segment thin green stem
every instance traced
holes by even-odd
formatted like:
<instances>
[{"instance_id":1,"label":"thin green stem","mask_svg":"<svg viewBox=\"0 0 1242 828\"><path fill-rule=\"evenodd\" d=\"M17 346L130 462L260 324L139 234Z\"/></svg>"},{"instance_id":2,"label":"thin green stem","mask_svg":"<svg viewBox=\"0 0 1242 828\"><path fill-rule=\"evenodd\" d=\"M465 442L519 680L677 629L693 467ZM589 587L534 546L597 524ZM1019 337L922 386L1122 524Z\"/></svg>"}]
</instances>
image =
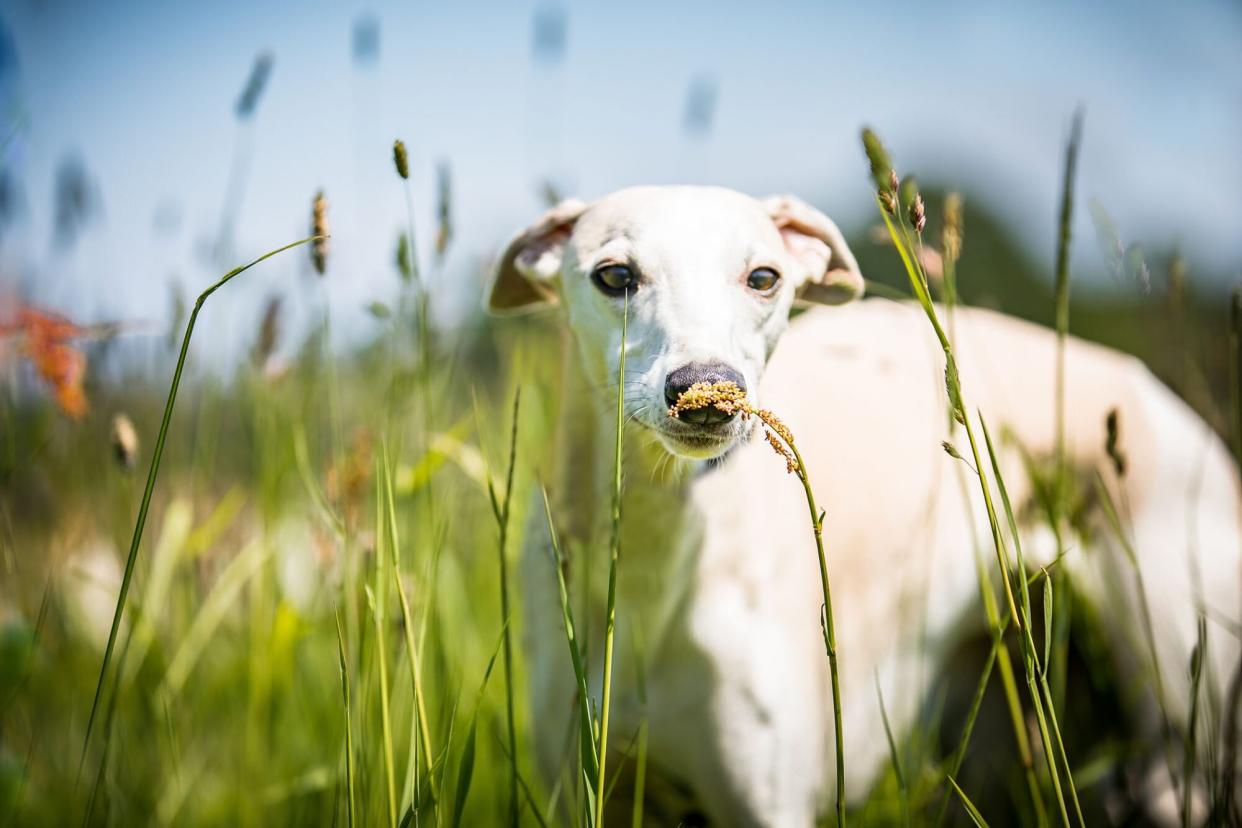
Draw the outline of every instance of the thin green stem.
<instances>
[{"instance_id":1,"label":"thin green stem","mask_svg":"<svg viewBox=\"0 0 1242 828\"><path fill-rule=\"evenodd\" d=\"M1058 756L1064 766L1069 790L1079 825L1086 828L1072 775L1061 737L1051 691L1047 680L1048 666L1046 662L1041 666L1033 637L1030 610L1031 602L1021 541L1016 519L986 421L979 411L979 419L984 435L993 473L1005 512L1014 548L1019 574L1019 597L1027 622L1020 631L1024 654L1024 663L1033 704L1041 724L1041 732L1054 788L1062 814L1068 824L1056 763ZM1047 724L1044 723L1043 703L1047 705ZM1037 679L1043 694L1042 702L1036 683ZM1055 735L1055 745L1049 735ZM1046 649L1051 642L1045 641Z\"/></svg>"},{"instance_id":2,"label":"thin green stem","mask_svg":"<svg viewBox=\"0 0 1242 828\"><path fill-rule=\"evenodd\" d=\"M611 702L616 603L617 577L620 553L620 536L624 407L625 367L628 327L628 292L624 307L618 372L616 414L616 433L614 447L614 474L611 525L610 563L608 584L603 674L598 757L599 765L595 801L595 828L604 828L605 783Z\"/></svg>"},{"instance_id":3,"label":"thin green stem","mask_svg":"<svg viewBox=\"0 0 1242 828\"><path fill-rule=\"evenodd\" d=\"M810 515L816 545L823 600L821 623L827 655L829 660L834 722L836 785L836 806L837 825L841 828L846 825L845 802L845 769L842 706L836 637L830 586L823 537L824 514L817 506L804 462L794 442L782 438L795 458L797 476L803 487Z\"/></svg>"},{"instance_id":4,"label":"thin green stem","mask_svg":"<svg viewBox=\"0 0 1242 828\"><path fill-rule=\"evenodd\" d=\"M644 718L640 724L636 764L633 804L631 819L631 828L641 828L643 823L648 743L648 720Z\"/></svg>"},{"instance_id":5,"label":"thin green stem","mask_svg":"<svg viewBox=\"0 0 1242 828\"><path fill-rule=\"evenodd\" d=\"M897 214L895 222L877 198L881 214L905 267L909 281L941 345L945 359L945 385L954 419L961 424L966 432L985 505L1010 614L1018 631L1025 631L1028 641L1030 624L1029 603L1023 600L1021 613L1011 585L1011 572L996 510L986 478L981 472L982 466L978 442L964 400L952 347L938 319L921 263L913 253L915 241ZM1042 814L1042 804L1030 757L1020 703L1007 650L1001 649L997 655L1015 732L1037 815ZM1069 824L1059 786L1052 745L1045 727L1040 727L1065 825ZM994 630L1000 635L999 614L991 601L991 590L985 575L981 570L980 583L989 620ZM1032 699L1042 723L1043 717L1039 695L1033 692ZM1017 575L1025 594L1025 574L1020 571ZM1003 482L999 478L999 470L994 467L994 471L1003 490ZM1030 678L1030 655L1028 650L1028 678Z\"/></svg>"},{"instance_id":6,"label":"thin green stem","mask_svg":"<svg viewBox=\"0 0 1242 828\"><path fill-rule=\"evenodd\" d=\"M390 541L384 534L384 499L382 490L376 490L376 537L375 584L374 595L367 587L376 634L375 647L380 688L380 703L386 801L389 825L396 827L398 820L394 752L391 730L391 720L387 660L387 643L385 634L387 626L387 595L385 570L387 566L387 545ZM380 467L376 473L383 473Z\"/></svg>"},{"instance_id":7,"label":"thin green stem","mask_svg":"<svg viewBox=\"0 0 1242 828\"><path fill-rule=\"evenodd\" d=\"M1066 150L1060 207L1055 276L1055 315L1057 342L1055 399L1056 413L1057 495L1058 506L1063 508L1065 475L1067 470L1065 436L1065 350L1069 320L1069 251L1071 235L1073 203L1073 187L1082 132L1083 114L1081 109L1075 113L1072 123L1070 137Z\"/></svg>"},{"instance_id":8,"label":"thin green stem","mask_svg":"<svg viewBox=\"0 0 1242 828\"><path fill-rule=\"evenodd\" d=\"M503 504L499 518L499 553L501 604L504 626L503 640L504 670L506 686L506 716L509 753L512 758L510 765L509 813L511 827L518 824L518 786L516 732L512 670L512 645L509 621L511 612L508 579L507 547L516 457L520 401L520 387L514 397L509 458L506 487Z\"/></svg>"},{"instance_id":9,"label":"thin green stem","mask_svg":"<svg viewBox=\"0 0 1242 828\"><path fill-rule=\"evenodd\" d=\"M351 704L347 662L339 612L334 611L337 636L339 666L344 709L346 777L347 789L347 815L349 828L353 828L356 820L356 807L354 753Z\"/></svg>"},{"instance_id":10,"label":"thin green stem","mask_svg":"<svg viewBox=\"0 0 1242 828\"><path fill-rule=\"evenodd\" d=\"M591 784L595 786L599 770L592 723L586 670L578 644L575 624L563 567L563 559L546 489L541 488L542 496L551 545L552 561L556 573L564 627L572 665L577 683L580 735L579 753L582 766L587 772Z\"/></svg>"},{"instance_id":11,"label":"thin green stem","mask_svg":"<svg viewBox=\"0 0 1242 828\"><path fill-rule=\"evenodd\" d=\"M112 658L146 520L165 445L178 390L197 318L207 298L235 277L256 265L280 253L321 238L320 236L312 236L270 251L250 262L227 273L198 296L188 322L167 398L132 538L111 627L88 721L79 768L79 776L85 760L105 681Z\"/></svg>"},{"instance_id":12,"label":"thin green stem","mask_svg":"<svg viewBox=\"0 0 1242 828\"><path fill-rule=\"evenodd\" d=\"M1191 690L1190 705L1184 751L1184 780L1181 813L1182 823L1185 828L1190 828L1192 812L1192 794L1197 754L1197 739L1201 689L1204 665L1207 658L1207 631L1205 617L1201 614L1198 619L1197 632L1197 642L1192 654L1190 666Z\"/></svg>"},{"instance_id":13,"label":"thin green stem","mask_svg":"<svg viewBox=\"0 0 1242 828\"><path fill-rule=\"evenodd\" d=\"M383 480L388 529L391 539L391 562L402 613L404 632L410 668L410 675L415 701L414 716L416 723L418 745L412 746L411 751L416 753L421 744L422 757L429 776L433 799L438 801L439 793L435 778L430 772L434 762L432 746L420 665L419 652L415 644L413 619L404 584L400 576L399 563L400 553L391 470L387 444L383 448Z\"/></svg>"}]
</instances>

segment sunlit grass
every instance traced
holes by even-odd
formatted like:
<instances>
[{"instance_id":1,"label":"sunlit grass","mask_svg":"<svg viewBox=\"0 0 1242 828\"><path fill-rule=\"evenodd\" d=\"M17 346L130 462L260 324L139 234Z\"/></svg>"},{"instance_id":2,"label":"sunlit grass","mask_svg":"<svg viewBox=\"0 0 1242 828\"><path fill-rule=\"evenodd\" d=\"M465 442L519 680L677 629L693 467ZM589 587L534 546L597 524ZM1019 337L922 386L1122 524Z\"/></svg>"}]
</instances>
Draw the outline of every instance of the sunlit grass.
<instances>
[{"instance_id":1,"label":"sunlit grass","mask_svg":"<svg viewBox=\"0 0 1242 828\"><path fill-rule=\"evenodd\" d=\"M610 527L608 600L604 606L576 603L547 490L532 519L526 513L542 447L552 433L550 383L513 368L514 326L447 335L429 326L424 280L411 270L412 302L400 304L384 334L409 337L407 348L385 341L338 357L325 348L326 316L282 377L243 367L233 378L195 377L176 406L195 322L205 298L245 267L214 284L193 308L163 410L155 379L100 394L128 412L151 451L146 487L138 490L125 467L105 465L110 449L99 423L67 424L35 401L4 399L6 472L32 489L7 494L3 637L0 642L0 801L0 823L460 825L602 823L608 798L633 763L633 827L642 824L654 732L644 719L633 734L611 729L614 637L630 620L616 601L616 574L627 564L620 544L624 359L617 386ZM1039 824L1086 824L1088 762L1071 751L1064 687L1067 657L1061 619L1077 609L1057 566L1030 569L988 425L971 411L953 362L957 255L946 241L942 292L923 269L921 224L933 210L895 192L879 206L913 294L942 346L966 485L979 487L992 529L979 562L980 602L989 645L959 730L929 714L910 734L888 728L888 711L910 699L876 696L888 741L890 769L871 791L846 791L841 697L824 531L831 535L791 438L786 459L803 483L823 581L825 645L833 679L837 796L831 822L865 824L995 823L1018 815ZM549 724L531 718L521 646L523 595L512 565L530 522L547 526L558 594L577 710L566 712L564 785L535 773L531 737ZM1165 721L1163 750L1190 779L1213 772L1196 737L1208 712L1200 657L1178 677L1159 675L1150 614L1139 620L1162 710L1165 681L1192 683L1191 722ZM963 772L976 745L976 724L997 689L1009 741L986 740L1008 785L1008 814L982 813L996 792L977 790ZM1069 554L1067 472L1058 460L1048 518L1058 535L1058 559ZM1096 490L1116 540L1127 549L1126 510L1103 479ZM1068 271L1058 253L1055 319L1062 336L1068 330ZM148 517L161 538L152 554L138 555ZM486 445L507 449L499 477L488 468ZM602 675L591 675L587 644L602 645ZM547 346L553 338L535 322L523 335ZM442 355L471 351L467 372ZM14 514L42 496L48 513ZM1189 786L1181 781L1180 806L1190 812ZM499 659L504 683L490 679Z\"/></svg>"}]
</instances>

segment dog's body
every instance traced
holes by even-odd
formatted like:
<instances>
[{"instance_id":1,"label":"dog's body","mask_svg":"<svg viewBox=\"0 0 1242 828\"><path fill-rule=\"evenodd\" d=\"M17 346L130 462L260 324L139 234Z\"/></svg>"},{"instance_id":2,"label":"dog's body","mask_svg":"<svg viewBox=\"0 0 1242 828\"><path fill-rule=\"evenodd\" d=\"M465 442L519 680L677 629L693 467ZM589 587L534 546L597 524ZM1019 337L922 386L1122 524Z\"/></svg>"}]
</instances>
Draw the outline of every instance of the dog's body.
<instances>
[{"instance_id":1,"label":"dog's body","mask_svg":"<svg viewBox=\"0 0 1242 828\"><path fill-rule=\"evenodd\" d=\"M665 428L650 387L683 361L717 358L737 367L752 396L783 419L796 437L823 509L841 669L848 795L861 798L889 760L876 689L877 677L897 737L912 724L944 653L967 625L982 626L976 561L992 561L990 529L972 470L941 449L946 439L970 456L960 427L950 428L940 350L919 307L877 300L805 313L781 336L794 289L849 292L853 261L837 233L787 199L763 204L724 190L628 190L589 209L579 204L536 225L538 243L520 236L505 260L531 285L543 274L566 305L576 351L566 362L555 509L568 551L571 584L589 584L578 624L586 630L592 687L599 686L613 431L608 403L615 390L620 324L581 282L600 280L591 252L628 240L623 258L645 274L629 294L623 515L612 729L613 769L642 719L649 723L648 811L654 824L674 823L695 809L719 825L809 826L833 797L833 719L820 617L822 599L810 520L800 487L779 458L740 421L706 428L707 439ZM1100 469L1126 510L1153 617L1170 718L1185 722L1190 691L1185 677L1199 613L1234 630L1214 630L1206 681L1220 698L1236 668L1240 586L1239 484L1232 458L1211 430L1132 358L1072 339L1066 355L1066 442L1073 467L1086 475ZM1051 332L986 311L958 310L951 324L967 406L982 412L995 439L1005 433L1002 469L1017 511L1033 497L1017 447L1039 459L1055 451L1055 337ZM553 778L570 765L576 696L541 507L528 535L524 569L527 642L540 764ZM1133 570L1099 518L1089 548L1073 549L1063 560L1080 590L1096 602L1122 650L1141 639ZM757 247L785 245L769 258L789 282L785 293L734 292L733 270L745 274L764 254L745 253L743 265L722 264L705 253L750 233ZM1105 417L1116 407L1129 470L1119 484L1106 468ZM1057 552L1049 530L1026 537L1027 566L1046 565ZM728 291L726 302L703 294L704 311L677 291L697 278L699 291ZM668 240L690 238L688 258L679 261ZM821 239L827 250L808 249L797 234ZM728 429L728 439L704 449L703 441ZM750 344L730 324L759 331Z\"/></svg>"}]
</instances>

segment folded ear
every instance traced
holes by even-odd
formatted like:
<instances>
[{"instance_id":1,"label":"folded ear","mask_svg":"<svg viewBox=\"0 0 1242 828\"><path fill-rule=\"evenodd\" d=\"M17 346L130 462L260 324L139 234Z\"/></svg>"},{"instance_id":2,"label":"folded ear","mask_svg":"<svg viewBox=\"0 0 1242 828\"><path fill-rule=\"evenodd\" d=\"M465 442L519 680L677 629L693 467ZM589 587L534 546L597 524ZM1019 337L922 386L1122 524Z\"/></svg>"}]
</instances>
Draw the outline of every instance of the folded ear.
<instances>
[{"instance_id":1,"label":"folded ear","mask_svg":"<svg viewBox=\"0 0 1242 828\"><path fill-rule=\"evenodd\" d=\"M802 301L826 304L843 304L860 297L864 291L864 281L856 261L837 225L825 215L798 198L791 196L772 196L762 201L783 237L787 249L793 258L803 266L803 273L798 276L797 298Z\"/></svg>"},{"instance_id":2,"label":"folded ear","mask_svg":"<svg viewBox=\"0 0 1242 828\"><path fill-rule=\"evenodd\" d=\"M532 310L543 304L555 303L557 299L554 282L560 270L565 246L577 220L587 208L586 204L576 199L567 199L545 213L534 223L511 240L497 266L488 301L488 310L494 313L511 313Z\"/></svg>"}]
</instances>

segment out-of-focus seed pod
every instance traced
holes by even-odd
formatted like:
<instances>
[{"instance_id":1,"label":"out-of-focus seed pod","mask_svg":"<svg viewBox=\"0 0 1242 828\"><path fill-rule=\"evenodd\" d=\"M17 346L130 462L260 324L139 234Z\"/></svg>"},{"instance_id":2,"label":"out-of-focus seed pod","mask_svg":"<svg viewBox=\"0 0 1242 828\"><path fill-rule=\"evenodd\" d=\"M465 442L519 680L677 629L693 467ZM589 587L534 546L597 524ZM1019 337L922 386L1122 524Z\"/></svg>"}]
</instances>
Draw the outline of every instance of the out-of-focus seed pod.
<instances>
[{"instance_id":1,"label":"out-of-focus seed pod","mask_svg":"<svg viewBox=\"0 0 1242 828\"><path fill-rule=\"evenodd\" d=\"M111 435L112 445L117 462L126 470L131 470L136 466L139 449L139 444L137 432L130 418L125 413L118 413L113 417Z\"/></svg>"},{"instance_id":2,"label":"out-of-focus seed pod","mask_svg":"<svg viewBox=\"0 0 1242 828\"><path fill-rule=\"evenodd\" d=\"M409 170L407 150L403 141L399 139L394 141L393 150L393 155L395 167L398 174L403 180L408 180L409 176Z\"/></svg>"},{"instance_id":3,"label":"out-of-focus seed pod","mask_svg":"<svg viewBox=\"0 0 1242 828\"><path fill-rule=\"evenodd\" d=\"M313 235L317 237L311 244L311 252L312 262L317 273L322 276L326 271L326 259L328 247L328 239L327 202L322 189L316 195L313 201L311 230Z\"/></svg>"}]
</instances>

